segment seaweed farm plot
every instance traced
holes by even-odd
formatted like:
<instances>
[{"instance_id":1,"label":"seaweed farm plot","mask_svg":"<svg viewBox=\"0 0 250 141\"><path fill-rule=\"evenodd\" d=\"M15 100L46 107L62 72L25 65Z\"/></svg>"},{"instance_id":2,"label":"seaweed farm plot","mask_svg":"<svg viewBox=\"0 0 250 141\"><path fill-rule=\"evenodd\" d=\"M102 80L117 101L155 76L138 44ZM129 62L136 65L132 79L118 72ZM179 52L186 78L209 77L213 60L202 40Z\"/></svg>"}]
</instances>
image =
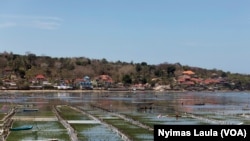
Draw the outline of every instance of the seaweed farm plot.
<instances>
[{"instance_id":1,"label":"seaweed farm plot","mask_svg":"<svg viewBox=\"0 0 250 141\"><path fill-rule=\"evenodd\" d=\"M13 123L10 129L10 133L7 138L7 141L16 141L21 140L19 141L32 140L41 140L56 139L64 141L68 141L69 140L69 136L67 131L61 124L57 119L49 105L45 105L38 108L30 105L29 106L25 105L17 105L16 111L15 115L12 118L14 122Z\"/></svg>"},{"instance_id":2,"label":"seaweed farm plot","mask_svg":"<svg viewBox=\"0 0 250 141\"><path fill-rule=\"evenodd\" d=\"M15 110L16 111L14 116L12 118L14 121L14 123L19 121L35 123L43 121L47 122L52 121L53 121L57 122L58 120L54 113L53 112L51 108L51 106L47 105L39 108L35 107L29 108L23 107L23 105L19 105Z\"/></svg>"},{"instance_id":3,"label":"seaweed farm plot","mask_svg":"<svg viewBox=\"0 0 250 141\"><path fill-rule=\"evenodd\" d=\"M32 120L38 119L42 119L42 118L46 119L47 117L47 119L51 118L51 120L56 120L56 117L52 110L50 105L42 105L42 106L34 104L24 105L18 104L20 105L16 105L15 115L14 117L15 119L20 118L20 120L25 119L25 117L30 118L34 119Z\"/></svg>"},{"instance_id":4,"label":"seaweed farm plot","mask_svg":"<svg viewBox=\"0 0 250 141\"><path fill-rule=\"evenodd\" d=\"M43 140L56 139L62 141L69 141L70 139L66 129L57 121L35 121L37 122L29 121L15 121L12 127L20 127L24 125L29 125L33 126L33 128L29 130L25 130L11 131L6 141L24 141L39 140Z\"/></svg>"},{"instance_id":5,"label":"seaweed farm plot","mask_svg":"<svg viewBox=\"0 0 250 141\"><path fill-rule=\"evenodd\" d=\"M91 120L91 118L90 118L86 115L84 115L80 112L77 111L73 109L69 106L65 105L58 105L57 108L57 110L61 117L65 120Z\"/></svg>"},{"instance_id":6,"label":"seaweed farm plot","mask_svg":"<svg viewBox=\"0 0 250 141\"><path fill-rule=\"evenodd\" d=\"M234 105L216 105L206 104L208 105L200 106L187 106L183 108L183 110L188 112L186 115L197 120L201 121L202 124L215 124L224 125L228 124L233 125L237 125L244 124L244 117L239 115L244 115L246 114L241 112L243 112L240 108L240 106ZM191 112L184 108L192 108L192 110Z\"/></svg>"},{"instance_id":7,"label":"seaweed farm plot","mask_svg":"<svg viewBox=\"0 0 250 141\"><path fill-rule=\"evenodd\" d=\"M122 138L116 134L111 130L106 127L105 125L101 124L71 124L71 126L75 129L77 133L78 139L82 141L85 140L98 141L102 140L107 141L122 141Z\"/></svg>"},{"instance_id":8,"label":"seaweed farm plot","mask_svg":"<svg viewBox=\"0 0 250 141\"><path fill-rule=\"evenodd\" d=\"M129 122L125 121L122 119L104 119L104 123L105 122L115 127L126 135L132 140L140 141L144 141L148 140L152 141L153 139L153 131L148 130L140 127L136 125L132 124Z\"/></svg>"},{"instance_id":9,"label":"seaweed farm plot","mask_svg":"<svg viewBox=\"0 0 250 141\"><path fill-rule=\"evenodd\" d=\"M152 128L154 128L154 125L172 125L176 124L180 125L191 124L197 124L200 122L195 119L188 117L185 114L181 115L181 114L177 116L176 115L160 114L152 114L134 113L124 113L125 116L146 125Z\"/></svg>"},{"instance_id":10,"label":"seaweed farm plot","mask_svg":"<svg viewBox=\"0 0 250 141\"><path fill-rule=\"evenodd\" d=\"M128 119L122 115L121 115L118 113L109 112L104 109L99 109L101 108L95 107L93 109L93 105L91 106L78 107L81 108L79 109L85 110L90 114L101 120L105 125L119 133L120 133L120 136L125 136L130 140L142 141L149 140L153 140L153 130L148 129L147 127L143 127L139 122L135 122Z\"/></svg>"},{"instance_id":11,"label":"seaweed farm plot","mask_svg":"<svg viewBox=\"0 0 250 141\"><path fill-rule=\"evenodd\" d=\"M242 125L250 124L250 92L186 92L175 93L163 92L158 93L146 92L112 92L94 93L96 92L64 93L21 93L17 92L0 95L0 115L3 127L10 134L6 137L6 141L24 141L57 139L61 141L77 141L88 140L97 141L101 140L118 141L124 140L128 141L133 140L140 141L153 141L153 129L154 125L200 125L217 124L224 125L229 124L238 125ZM9 131L10 127L13 130Z\"/></svg>"},{"instance_id":12,"label":"seaweed farm plot","mask_svg":"<svg viewBox=\"0 0 250 141\"><path fill-rule=\"evenodd\" d=\"M67 121L74 130L77 135L78 140L85 140L98 141L102 140L115 141L119 141L123 139L114 132L101 123L99 120L97 120L91 116L86 114L85 113L78 110L76 108L63 105L60 106L57 106L57 108L58 112L63 119Z\"/></svg>"}]
</instances>

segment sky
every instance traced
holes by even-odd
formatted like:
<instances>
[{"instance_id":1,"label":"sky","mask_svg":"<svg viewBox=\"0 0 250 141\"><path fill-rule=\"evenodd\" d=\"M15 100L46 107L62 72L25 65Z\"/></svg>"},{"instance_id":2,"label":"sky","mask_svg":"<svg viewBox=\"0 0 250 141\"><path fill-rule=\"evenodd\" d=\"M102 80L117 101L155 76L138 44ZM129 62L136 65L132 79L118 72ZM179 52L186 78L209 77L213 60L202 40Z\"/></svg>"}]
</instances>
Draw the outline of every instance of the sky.
<instances>
[{"instance_id":1,"label":"sky","mask_svg":"<svg viewBox=\"0 0 250 141\"><path fill-rule=\"evenodd\" d=\"M250 65L248 64L250 53L250 0L0 0L0 52L10 52L23 55L27 53L32 53L38 56L43 55L54 57L86 57L92 59L104 59L114 62L118 61L139 63L144 62L154 65L165 63L181 63L179 64L208 69L215 69L233 73L237 73L250 74Z\"/></svg>"}]
</instances>

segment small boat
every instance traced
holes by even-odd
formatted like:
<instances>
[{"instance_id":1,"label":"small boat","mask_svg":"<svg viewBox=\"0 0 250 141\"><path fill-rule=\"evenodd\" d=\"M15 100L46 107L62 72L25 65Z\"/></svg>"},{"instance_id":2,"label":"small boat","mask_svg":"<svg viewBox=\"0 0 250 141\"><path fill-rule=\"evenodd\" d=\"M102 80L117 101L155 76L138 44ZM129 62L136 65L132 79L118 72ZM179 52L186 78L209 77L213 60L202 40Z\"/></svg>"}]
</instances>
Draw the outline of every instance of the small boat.
<instances>
[{"instance_id":1,"label":"small boat","mask_svg":"<svg viewBox=\"0 0 250 141\"><path fill-rule=\"evenodd\" d=\"M205 103L196 103L193 105L201 106L205 105Z\"/></svg>"},{"instance_id":2,"label":"small boat","mask_svg":"<svg viewBox=\"0 0 250 141\"><path fill-rule=\"evenodd\" d=\"M38 111L38 109L23 109L23 112L33 112Z\"/></svg>"},{"instance_id":3,"label":"small boat","mask_svg":"<svg viewBox=\"0 0 250 141\"><path fill-rule=\"evenodd\" d=\"M13 128L10 128L11 131L16 131L25 130L29 130L33 128L33 126L31 125L24 125L22 126L17 127Z\"/></svg>"}]
</instances>

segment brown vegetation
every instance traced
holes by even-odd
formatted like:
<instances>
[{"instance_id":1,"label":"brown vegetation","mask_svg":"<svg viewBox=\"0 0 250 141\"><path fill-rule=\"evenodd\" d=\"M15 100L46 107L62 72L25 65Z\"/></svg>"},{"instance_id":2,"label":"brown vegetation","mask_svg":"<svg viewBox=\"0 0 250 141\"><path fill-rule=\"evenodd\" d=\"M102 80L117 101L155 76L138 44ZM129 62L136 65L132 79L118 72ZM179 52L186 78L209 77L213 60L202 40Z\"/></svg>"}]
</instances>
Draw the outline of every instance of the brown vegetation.
<instances>
[{"instance_id":1,"label":"brown vegetation","mask_svg":"<svg viewBox=\"0 0 250 141\"><path fill-rule=\"evenodd\" d=\"M33 78L39 74L43 74L51 84L55 84L62 80L68 80L71 84L77 79L88 76L93 79L100 75L109 75L112 79L112 87L122 84L125 86L129 86L137 84L148 84L145 86L152 87L162 85L169 85L171 89L183 89L200 90L218 87L221 89L227 89L250 90L250 76L242 74L234 74L215 69L211 70L197 67L183 66L179 63L173 64L165 63L154 65L149 65L145 62L138 63L117 61L115 62L109 62L105 59L97 60L99 59L90 59L85 57L63 58L54 58L47 56L36 56L35 54L29 53L25 55L20 55L6 52L0 53L0 86L6 87L7 82L15 82L18 88L28 88ZM179 81L177 80L183 75L193 75L188 79L183 79ZM205 85L203 82L207 79L213 79L214 83ZM184 71L188 72L192 71L195 74L183 74ZM216 81L220 78L219 82ZM186 83L180 83L184 81Z\"/></svg>"}]
</instances>

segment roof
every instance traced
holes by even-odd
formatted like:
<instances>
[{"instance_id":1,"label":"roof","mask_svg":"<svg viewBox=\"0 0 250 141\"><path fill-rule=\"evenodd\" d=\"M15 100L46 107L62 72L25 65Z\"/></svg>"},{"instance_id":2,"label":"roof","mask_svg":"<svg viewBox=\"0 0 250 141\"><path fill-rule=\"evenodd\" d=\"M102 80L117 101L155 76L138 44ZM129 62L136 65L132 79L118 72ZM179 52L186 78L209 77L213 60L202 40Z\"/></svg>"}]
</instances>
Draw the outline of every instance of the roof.
<instances>
[{"instance_id":1,"label":"roof","mask_svg":"<svg viewBox=\"0 0 250 141\"><path fill-rule=\"evenodd\" d=\"M213 79L209 78L203 81L205 82L203 83L208 84L212 84L219 83L221 81L217 79Z\"/></svg>"},{"instance_id":2,"label":"roof","mask_svg":"<svg viewBox=\"0 0 250 141\"><path fill-rule=\"evenodd\" d=\"M38 74L36 77L36 79L45 79L45 76L41 74Z\"/></svg>"},{"instance_id":3,"label":"roof","mask_svg":"<svg viewBox=\"0 0 250 141\"><path fill-rule=\"evenodd\" d=\"M195 74L193 71L189 70L185 71L182 72L182 73L187 75L191 75Z\"/></svg>"},{"instance_id":4,"label":"roof","mask_svg":"<svg viewBox=\"0 0 250 141\"><path fill-rule=\"evenodd\" d=\"M105 82L109 82L112 83L113 81L113 79L108 75L101 75L97 78Z\"/></svg>"}]
</instances>

